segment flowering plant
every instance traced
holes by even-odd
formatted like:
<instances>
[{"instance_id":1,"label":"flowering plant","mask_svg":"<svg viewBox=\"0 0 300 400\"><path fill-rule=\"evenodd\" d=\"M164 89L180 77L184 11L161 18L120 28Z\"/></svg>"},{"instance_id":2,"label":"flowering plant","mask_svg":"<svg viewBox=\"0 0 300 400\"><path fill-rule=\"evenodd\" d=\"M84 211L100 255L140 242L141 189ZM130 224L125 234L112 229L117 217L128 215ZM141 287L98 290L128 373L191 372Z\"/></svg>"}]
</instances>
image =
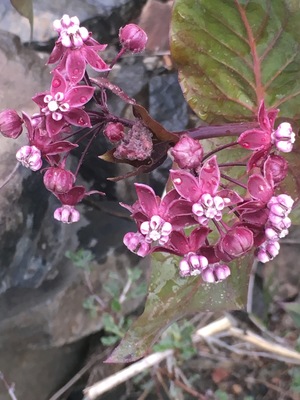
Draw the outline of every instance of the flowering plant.
<instances>
[{"instance_id":1,"label":"flowering plant","mask_svg":"<svg viewBox=\"0 0 300 400\"><path fill-rule=\"evenodd\" d=\"M299 49L300 39L289 35L294 19L287 17L286 30L282 30L278 18L277 0L269 6L268 12L272 17L266 22L261 22L261 30L256 32L258 22L263 21L268 8L259 9L255 22L248 11L250 6L258 7L255 1L250 1L246 7L242 1L236 0L230 5L219 0L197 2L176 0L174 9L171 33L171 53L179 68L179 77L185 97L196 113L208 123L183 132L169 132L149 116L146 110L109 81L109 72L124 53L144 51L147 40L146 32L133 23L121 28L119 34L121 50L111 63L107 63L98 55L107 46L97 42L76 17L65 16L53 22L58 37L48 62L55 65L49 90L35 95L32 100L39 106L39 113L31 116L24 113L20 116L15 110L4 110L0 115L0 130L4 136L16 139L24 129L29 142L17 152L16 158L26 167L43 173L45 187L55 195L62 205L54 211L54 218L64 223L75 223L81 218L76 206L86 196L103 193L88 190L75 182L87 151L97 136L103 133L113 148L101 156L106 161L131 164L136 170L115 180L154 170L169 156L173 161L166 193L160 198L149 185L135 184L137 199L133 205L120 204L129 211L137 226L136 232L128 232L124 238L124 245L131 251L142 257L152 255L153 269L145 311L110 358L110 361L131 361L143 355L161 329L172 321L188 313L206 309L221 310L242 307L245 303L250 267L254 256L263 264L275 258L280 249L279 240L286 236L291 225L290 214L298 199L299 187L297 177L291 182L289 166L296 162L293 148L296 139L297 115L295 109L300 97L297 89L282 87L289 66L300 64L299 55L293 55L284 65L276 65L271 53L286 51L280 40L292 42ZM130 120L116 116L108 110L106 91L111 91L132 106L134 118ZM71 153L85 137L89 137L88 144L82 153L75 171L69 170L67 160ZM272 42L267 28L276 22L278 31L278 42ZM100 77L91 78L87 70L87 65L98 72ZM226 19L229 15L236 23L235 29L229 27ZM284 9L286 15L300 13L300 5L296 10ZM96 106L91 112L85 107L91 99ZM276 91L281 81L280 97Z\"/></svg>"}]
</instances>

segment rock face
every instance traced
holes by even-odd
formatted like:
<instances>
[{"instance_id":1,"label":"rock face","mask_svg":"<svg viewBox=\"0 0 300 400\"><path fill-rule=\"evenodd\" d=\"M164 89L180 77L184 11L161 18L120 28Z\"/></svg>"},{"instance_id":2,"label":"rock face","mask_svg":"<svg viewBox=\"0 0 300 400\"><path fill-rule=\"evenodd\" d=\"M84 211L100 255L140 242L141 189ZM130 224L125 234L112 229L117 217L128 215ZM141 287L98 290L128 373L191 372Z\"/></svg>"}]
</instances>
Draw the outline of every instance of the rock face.
<instances>
[{"instance_id":1,"label":"rock face","mask_svg":"<svg viewBox=\"0 0 300 400\"><path fill-rule=\"evenodd\" d=\"M96 34L96 38L103 42L109 39L117 34L119 27L138 16L146 0L91 0L84 2L81 0L53 0L49 1L33 1L34 13L34 19L33 40L40 42L48 41L50 38L57 37L52 27L52 22L56 19L61 18L64 13L72 16L76 15L85 26ZM1 0L0 9L0 14L1 28L6 31L10 32L19 36L22 42L28 42L30 39L30 27L27 19L20 16L12 6L9 0Z\"/></svg>"}]
</instances>

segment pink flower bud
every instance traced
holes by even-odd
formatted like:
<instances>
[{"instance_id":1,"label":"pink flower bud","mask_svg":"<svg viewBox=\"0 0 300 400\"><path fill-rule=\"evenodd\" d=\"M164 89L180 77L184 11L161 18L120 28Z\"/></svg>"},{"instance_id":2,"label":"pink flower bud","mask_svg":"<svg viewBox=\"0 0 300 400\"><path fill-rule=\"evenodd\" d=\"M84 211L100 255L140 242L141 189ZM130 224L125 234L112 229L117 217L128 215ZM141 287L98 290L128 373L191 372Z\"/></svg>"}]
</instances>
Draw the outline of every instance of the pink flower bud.
<instances>
[{"instance_id":1,"label":"pink flower bud","mask_svg":"<svg viewBox=\"0 0 300 400\"><path fill-rule=\"evenodd\" d=\"M115 143L119 142L120 141L124 138L124 128L123 124L119 123L114 123L112 122L107 124L104 130L104 134L110 142Z\"/></svg>"},{"instance_id":2,"label":"pink flower bud","mask_svg":"<svg viewBox=\"0 0 300 400\"><path fill-rule=\"evenodd\" d=\"M273 154L269 156L264 164L264 175L267 176L270 174L275 184L280 182L286 177L288 169L288 162L282 157L281 156Z\"/></svg>"},{"instance_id":3,"label":"pink flower bud","mask_svg":"<svg viewBox=\"0 0 300 400\"><path fill-rule=\"evenodd\" d=\"M69 191L73 186L75 179L75 177L72 172L69 171L62 168L52 167L50 167L46 172L44 176L44 184L47 189L55 193L65 193Z\"/></svg>"},{"instance_id":4,"label":"pink flower bud","mask_svg":"<svg viewBox=\"0 0 300 400\"><path fill-rule=\"evenodd\" d=\"M146 32L137 25L133 24L129 24L119 29L119 39L123 48L130 51L134 53L142 52L145 48L148 38Z\"/></svg>"},{"instance_id":5,"label":"pink flower bud","mask_svg":"<svg viewBox=\"0 0 300 400\"><path fill-rule=\"evenodd\" d=\"M189 137L190 136L183 135L180 139L178 143L170 150L171 155L174 159L174 161L178 164L180 168L185 169L195 169L199 167L201 163L203 156L203 148L199 142Z\"/></svg>"},{"instance_id":6,"label":"pink flower bud","mask_svg":"<svg viewBox=\"0 0 300 400\"><path fill-rule=\"evenodd\" d=\"M34 171L35 171L39 170L42 166L42 162L41 153L39 149L37 147L33 146L23 146L17 151L16 156L17 160L24 166Z\"/></svg>"},{"instance_id":7,"label":"pink flower bud","mask_svg":"<svg viewBox=\"0 0 300 400\"><path fill-rule=\"evenodd\" d=\"M23 121L22 119L15 110L11 109L7 109L0 113L0 132L1 132L3 136L14 139L18 138L22 132L22 127Z\"/></svg>"},{"instance_id":8,"label":"pink flower bud","mask_svg":"<svg viewBox=\"0 0 300 400\"><path fill-rule=\"evenodd\" d=\"M219 241L216 250L218 257L225 261L229 261L239 257L248 252L253 246L253 234L248 228L241 226L237 226L228 231Z\"/></svg>"},{"instance_id":9,"label":"pink flower bud","mask_svg":"<svg viewBox=\"0 0 300 400\"><path fill-rule=\"evenodd\" d=\"M64 205L61 207L57 208L54 212L54 218L59 221L65 223L69 224L71 223L78 222L80 219L80 213L72 206L68 205Z\"/></svg>"}]
</instances>

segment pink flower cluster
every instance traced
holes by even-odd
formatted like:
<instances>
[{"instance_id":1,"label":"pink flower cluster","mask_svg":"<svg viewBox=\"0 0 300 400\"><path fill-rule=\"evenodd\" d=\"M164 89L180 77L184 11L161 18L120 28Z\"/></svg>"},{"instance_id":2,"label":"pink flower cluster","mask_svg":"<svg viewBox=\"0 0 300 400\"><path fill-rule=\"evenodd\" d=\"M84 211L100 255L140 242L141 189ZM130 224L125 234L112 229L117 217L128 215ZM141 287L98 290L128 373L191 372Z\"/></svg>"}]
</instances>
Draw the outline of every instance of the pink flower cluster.
<instances>
[{"instance_id":1,"label":"pink flower cluster","mask_svg":"<svg viewBox=\"0 0 300 400\"><path fill-rule=\"evenodd\" d=\"M34 171L38 171L43 167L45 187L54 194L62 205L54 211L54 218L64 223L70 223L77 222L80 218L80 213L74 208L84 197L94 193L104 194L96 191L88 191L82 186L76 185L76 178L86 152L88 148L82 154L77 167L74 173L66 168L68 157L71 151L77 147L79 142L86 137L90 137L89 146L96 136L103 133L103 128L110 125L111 117L114 121L118 118L111 115L108 110L104 95L99 97L95 96L95 90L86 71L87 64L96 71L108 74L111 68L103 60L98 53L108 46L97 42L86 28L80 26L79 18L63 15L62 19L54 21L53 26L59 36L47 64L57 64L52 71L52 82L49 90L35 95L32 99L39 108L39 113L30 117L24 112L21 117L15 110L9 109L0 113L0 131L5 137L16 139L21 135L24 126L29 143L17 151L16 158L24 166ZM120 42L122 47L119 57L126 51L138 52L144 50L147 40L147 36L143 30L134 24L129 24L120 30ZM126 134L107 128L110 138L122 144L122 140ZM90 113L83 108L93 98L98 103L99 111ZM131 123L132 131L137 124ZM117 122L118 127L124 128L122 124ZM76 132L71 131L73 127L77 128ZM76 140L69 141L73 136ZM140 143L134 143L137 147Z\"/></svg>"},{"instance_id":2,"label":"pink flower cluster","mask_svg":"<svg viewBox=\"0 0 300 400\"><path fill-rule=\"evenodd\" d=\"M137 200L132 206L121 204L129 210L138 227L138 231L126 233L123 243L132 251L143 257L155 251L162 251L180 256L179 272L182 277L201 275L203 282L216 282L226 279L230 274L229 262L254 251L260 262L266 262L274 258L279 252L279 239L286 235L291 224L288 217L293 205L293 199L287 194L274 195L278 186L287 175L287 162L276 152L281 151L291 151L295 136L289 123L282 123L275 131L273 127L277 111L266 111L263 102L258 112L260 128L247 131L241 134L237 142L231 145L239 145L251 151L245 163L233 162L219 166L216 153L223 150L222 146L205 157L200 142L184 135L170 152L178 168L169 171L173 189L160 199L150 187L142 184L136 184ZM244 168L240 179L234 179L220 171L225 166Z\"/></svg>"}]
</instances>

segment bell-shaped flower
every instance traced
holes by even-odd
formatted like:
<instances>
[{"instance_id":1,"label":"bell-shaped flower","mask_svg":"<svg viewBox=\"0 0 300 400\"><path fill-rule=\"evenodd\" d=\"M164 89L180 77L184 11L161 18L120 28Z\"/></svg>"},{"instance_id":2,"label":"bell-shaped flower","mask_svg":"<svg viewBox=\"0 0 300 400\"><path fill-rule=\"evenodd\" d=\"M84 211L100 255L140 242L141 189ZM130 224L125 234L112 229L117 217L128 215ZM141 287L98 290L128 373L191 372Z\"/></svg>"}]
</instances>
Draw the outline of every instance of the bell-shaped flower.
<instances>
[{"instance_id":1,"label":"bell-shaped flower","mask_svg":"<svg viewBox=\"0 0 300 400\"><path fill-rule=\"evenodd\" d=\"M290 124L286 122L282 122L278 127L272 134L271 138L273 143L277 149L283 152L291 152L295 141L295 134Z\"/></svg>"},{"instance_id":2,"label":"bell-shaped flower","mask_svg":"<svg viewBox=\"0 0 300 400\"><path fill-rule=\"evenodd\" d=\"M80 27L80 23L78 17L69 17L68 15L64 15L61 19L54 21L54 29L58 32L59 37L49 58L48 63L51 64L59 62L59 65L55 68L66 75L72 84L76 84L83 78L87 63L96 71L108 71L110 68L97 53L99 51L103 51L107 46L99 43L91 37L91 35L85 27Z\"/></svg>"},{"instance_id":3,"label":"bell-shaped flower","mask_svg":"<svg viewBox=\"0 0 300 400\"><path fill-rule=\"evenodd\" d=\"M58 71L54 71L51 85L50 92L40 93L33 97L33 101L38 104L45 116L46 122L46 129L50 137L57 135L68 124L83 127L91 127L90 119L87 113L81 108L92 98L94 91L93 87L81 85L71 87L63 76Z\"/></svg>"},{"instance_id":4,"label":"bell-shaped flower","mask_svg":"<svg viewBox=\"0 0 300 400\"><path fill-rule=\"evenodd\" d=\"M224 280L228 277L229 277L231 273L230 269L227 265L218 263L210 265L201 273L202 280L207 283L216 283Z\"/></svg>"},{"instance_id":5,"label":"bell-shaped flower","mask_svg":"<svg viewBox=\"0 0 300 400\"><path fill-rule=\"evenodd\" d=\"M41 153L39 149L34 146L29 146L27 145L22 147L17 151L16 156L17 160L24 166L27 168L31 169L32 171L36 171L40 169L42 166L42 162Z\"/></svg>"},{"instance_id":6,"label":"bell-shaped flower","mask_svg":"<svg viewBox=\"0 0 300 400\"><path fill-rule=\"evenodd\" d=\"M192 205L192 212L196 220L202 225L207 225L210 218L218 221L222 219L222 212L225 207L241 202L242 198L234 191L225 189L218 191L220 180L220 171L217 162L216 156L213 156L204 164L199 173L198 178L186 171L182 170L171 170L170 173L173 184L177 192Z\"/></svg>"}]
</instances>

